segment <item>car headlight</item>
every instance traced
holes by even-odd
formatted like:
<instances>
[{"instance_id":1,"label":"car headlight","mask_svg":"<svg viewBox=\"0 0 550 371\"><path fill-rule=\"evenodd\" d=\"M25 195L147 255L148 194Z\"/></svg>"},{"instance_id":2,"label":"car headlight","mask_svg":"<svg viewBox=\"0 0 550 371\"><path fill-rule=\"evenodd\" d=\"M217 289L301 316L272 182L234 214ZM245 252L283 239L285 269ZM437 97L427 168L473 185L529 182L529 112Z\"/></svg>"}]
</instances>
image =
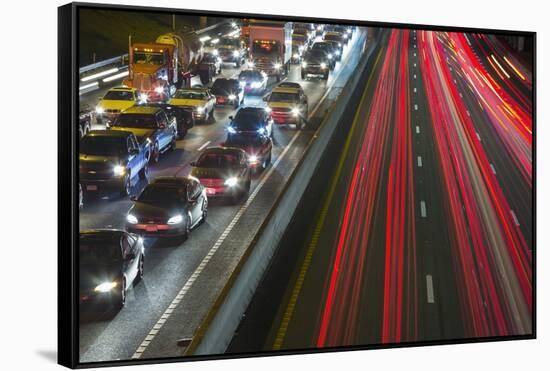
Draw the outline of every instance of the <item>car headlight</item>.
<instances>
[{"instance_id":1,"label":"car headlight","mask_svg":"<svg viewBox=\"0 0 550 371\"><path fill-rule=\"evenodd\" d=\"M213 50L212 54L215 56L219 55L219 51L217 50Z\"/></svg>"},{"instance_id":2,"label":"car headlight","mask_svg":"<svg viewBox=\"0 0 550 371\"><path fill-rule=\"evenodd\" d=\"M265 111L269 113L273 112L272 111L272 109L271 108L267 106L266 108L265 106Z\"/></svg>"},{"instance_id":3,"label":"car headlight","mask_svg":"<svg viewBox=\"0 0 550 371\"><path fill-rule=\"evenodd\" d=\"M256 155L250 155L248 158L248 162L251 163L255 163L259 160L258 159Z\"/></svg>"},{"instance_id":4,"label":"car headlight","mask_svg":"<svg viewBox=\"0 0 550 371\"><path fill-rule=\"evenodd\" d=\"M248 67L250 68L254 68L254 63L252 62L248 62Z\"/></svg>"},{"instance_id":5,"label":"car headlight","mask_svg":"<svg viewBox=\"0 0 550 371\"><path fill-rule=\"evenodd\" d=\"M131 224L136 224L138 223L138 219L133 215L132 214L128 214L126 218L127 222Z\"/></svg>"},{"instance_id":6,"label":"car headlight","mask_svg":"<svg viewBox=\"0 0 550 371\"><path fill-rule=\"evenodd\" d=\"M228 132L232 134L235 134L236 132L236 131L232 126L228 126Z\"/></svg>"},{"instance_id":7,"label":"car headlight","mask_svg":"<svg viewBox=\"0 0 550 371\"><path fill-rule=\"evenodd\" d=\"M344 39L347 39L349 37L347 36L349 35L345 34L343 35Z\"/></svg>"},{"instance_id":8,"label":"car headlight","mask_svg":"<svg viewBox=\"0 0 550 371\"><path fill-rule=\"evenodd\" d=\"M296 59L300 58L299 57L299 54L297 53L296 53L292 56Z\"/></svg>"},{"instance_id":9,"label":"car headlight","mask_svg":"<svg viewBox=\"0 0 550 371\"><path fill-rule=\"evenodd\" d=\"M102 114L104 113L104 108L99 106L97 106L96 109L96 113L101 115Z\"/></svg>"},{"instance_id":10,"label":"car headlight","mask_svg":"<svg viewBox=\"0 0 550 371\"><path fill-rule=\"evenodd\" d=\"M300 46L298 47L300 48L298 48L301 53L304 49L304 46L302 45Z\"/></svg>"},{"instance_id":11,"label":"car headlight","mask_svg":"<svg viewBox=\"0 0 550 371\"><path fill-rule=\"evenodd\" d=\"M317 30L320 31L322 30L322 26L317 26Z\"/></svg>"},{"instance_id":12,"label":"car headlight","mask_svg":"<svg viewBox=\"0 0 550 371\"><path fill-rule=\"evenodd\" d=\"M239 84L242 88L243 87L246 85L246 82L244 81L240 81Z\"/></svg>"},{"instance_id":13,"label":"car headlight","mask_svg":"<svg viewBox=\"0 0 550 371\"><path fill-rule=\"evenodd\" d=\"M236 99L236 95L235 94L231 94L228 96L229 100L235 100Z\"/></svg>"},{"instance_id":14,"label":"car headlight","mask_svg":"<svg viewBox=\"0 0 550 371\"><path fill-rule=\"evenodd\" d=\"M146 103L148 101L148 97L146 93L141 93L139 96L139 101L142 103Z\"/></svg>"},{"instance_id":15,"label":"car headlight","mask_svg":"<svg viewBox=\"0 0 550 371\"><path fill-rule=\"evenodd\" d=\"M237 51L233 51L233 55L234 57L238 57L239 56L239 52Z\"/></svg>"},{"instance_id":16,"label":"car headlight","mask_svg":"<svg viewBox=\"0 0 550 371\"><path fill-rule=\"evenodd\" d=\"M322 62L321 64L320 62L320 66L323 70L324 69L327 67L326 63Z\"/></svg>"},{"instance_id":17,"label":"car headlight","mask_svg":"<svg viewBox=\"0 0 550 371\"><path fill-rule=\"evenodd\" d=\"M279 63L275 63L274 66L275 69L279 69L283 66Z\"/></svg>"},{"instance_id":18,"label":"car headlight","mask_svg":"<svg viewBox=\"0 0 550 371\"><path fill-rule=\"evenodd\" d=\"M98 285L94 288L94 291L102 293L106 293L110 291L117 286L117 283L114 281L110 282L104 282Z\"/></svg>"},{"instance_id":19,"label":"car headlight","mask_svg":"<svg viewBox=\"0 0 550 371\"><path fill-rule=\"evenodd\" d=\"M335 54L338 56L342 53L338 50L334 52L336 53Z\"/></svg>"},{"instance_id":20,"label":"car headlight","mask_svg":"<svg viewBox=\"0 0 550 371\"><path fill-rule=\"evenodd\" d=\"M328 54L328 58L329 60L333 58L333 55L332 54Z\"/></svg>"},{"instance_id":21,"label":"car headlight","mask_svg":"<svg viewBox=\"0 0 550 371\"><path fill-rule=\"evenodd\" d=\"M301 66L304 68L308 67L307 66L307 62L303 61L305 62L302 62Z\"/></svg>"},{"instance_id":22,"label":"car headlight","mask_svg":"<svg viewBox=\"0 0 550 371\"><path fill-rule=\"evenodd\" d=\"M162 94L164 92L164 88L162 86L158 86L153 90L158 94Z\"/></svg>"},{"instance_id":23,"label":"car headlight","mask_svg":"<svg viewBox=\"0 0 550 371\"><path fill-rule=\"evenodd\" d=\"M224 183L226 186L233 187L237 185L238 181L239 180L235 177L231 177L227 179L226 179Z\"/></svg>"},{"instance_id":24,"label":"car headlight","mask_svg":"<svg viewBox=\"0 0 550 371\"><path fill-rule=\"evenodd\" d=\"M121 176L125 174L126 170L125 166L117 165L113 167L113 172L115 176Z\"/></svg>"},{"instance_id":25,"label":"car headlight","mask_svg":"<svg viewBox=\"0 0 550 371\"><path fill-rule=\"evenodd\" d=\"M294 116L296 116L300 115L300 110L296 107L291 110L291 111Z\"/></svg>"},{"instance_id":26,"label":"car headlight","mask_svg":"<svg viewBox=\"0 0 550 371\"><path fill-rule=\"evenodd\" d=\"M196 110L198 113L203 113L205 111L204 107L197 107Z\"/></svg>"},{"instance_id":27,"label":"car headlight","mask_svg":"<svg viewBox=\"0 0 550 371\"><path fill-rule=\"evenodd\" d=\"M177 215L172 217L168 219L167 224L171 225L180 224L183 220L183 216L179 214Z\"/></svg>"},{"instance_id":28,"label":"car headlight","mask_svg":"<svg viewBox=\"0 0 550 371\"><path fill-rule=\"evenodd\" d=\"M347 28L347 33L352 33L352 29L350 27L348 30Z\"/></svg>"},{"instance_id":29,"label":"car headlight","mask_svg":"<svg viewBox=\"0 0 550 371\"><path fill-rule=\"evenodd\" d=\"M257 131L258 134L266 134L266 129L262 127L263 128L259 128Z\"/></svg>"}]
</instances>

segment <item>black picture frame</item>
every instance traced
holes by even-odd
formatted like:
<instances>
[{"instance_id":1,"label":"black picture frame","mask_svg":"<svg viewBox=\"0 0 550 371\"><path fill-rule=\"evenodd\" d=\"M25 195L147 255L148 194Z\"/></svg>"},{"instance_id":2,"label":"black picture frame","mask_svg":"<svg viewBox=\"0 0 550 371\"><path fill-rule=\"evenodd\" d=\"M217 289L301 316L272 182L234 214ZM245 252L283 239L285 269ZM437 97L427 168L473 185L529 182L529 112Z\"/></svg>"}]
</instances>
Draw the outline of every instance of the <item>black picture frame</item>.
<instances>
[{"instance_id":1,"label":"black picture frame","mask_svg":"<svg viewBox=\"0 0 550 371\"><path fill-rule=\"evenodd\" d=\"M536 185L537 175L537 133L536 111L537 69L536 62L537 32L477 28L353 20L231 12L121 5L76 2L65 5L58 8L58 363L69 368L83 368L164 363L204 360L211 360L294 354L301 354L357 350L468 343L536 339L537 335L536 269L537 257L536 209L537 191ZM184 13L189 15L293 21L332 24L332 23L370 27L420 29L424 30L481 33L509 36L524 36L533 38L533 89L532 93L533 121L533 202L532 206L533 228L532 264L533 284L533 301L532 334L527 335L427 341L401 344L392 344L314 349L271 351L256 353L228 354L200 356L80 363L79 358L78 335L78 256L77 252L79 227L78 222L78 163L77 158L78 132L77 127L79 99L78 90L78 46L78 13L80 9L93 9L126 10L135 12L176 13Z\"/></svg>"}]
</instances>

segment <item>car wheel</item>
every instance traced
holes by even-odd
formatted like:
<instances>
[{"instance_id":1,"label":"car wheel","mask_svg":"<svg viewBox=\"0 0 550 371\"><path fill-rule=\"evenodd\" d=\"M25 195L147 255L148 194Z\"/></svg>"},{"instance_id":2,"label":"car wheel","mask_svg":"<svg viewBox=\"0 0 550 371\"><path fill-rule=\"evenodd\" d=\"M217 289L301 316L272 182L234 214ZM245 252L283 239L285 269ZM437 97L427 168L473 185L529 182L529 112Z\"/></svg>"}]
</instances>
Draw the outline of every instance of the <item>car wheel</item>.
<instances>
[{"instance_id":1,"label":"car wheel","mask_svg":"<svg viewBox=\"0 0 550 371\"><path fill-rule=\"evenodd\" d=\"M123 183L123 186L121 191L121 195L122 197L126 197L130 195L131 191L131 175L129 171L128 174L125 179Z\"/></svg>"},{"instance_id":2,"label":"car wheel","mask_svg":"<svg viewBox=\"0 0 550 371\"><path fill-rule=\"evenodd\" d=\"M170 144L170 148L169 146L170 151L174 151L175 150L177 145L177 141L176 136L174 136Z\"/></svg>"},{"instance_id":3,"label":"car wheel","mask_svg":"<svg viewBox=\"0 0 550 371\"><path fill-rule=\"evenodd\" d=\"M140 169L139 175L140 179L146 179L148 175L148 165L146 162L141 170Z\"/></svg>"},{"instance_id":4,"label":"car wheel","mask_svg":"<svg viewBox=\"0 0 550 371\"><path fill-rule=\"evenodd\" d=\"M305 80L306 76L304 73L301 73L301 79L304 80Z\"/></svg>"},{"instance_id":5,"label":"car wheel","mask_svg":"<svg viewBox=\"0 0 550 371\"><path fill-rule=\"evenodd\" d=\"M203 203L202 215L202 219L201 223L204 223L206 221L208 212L208 201L205 199Z\"/></svg>"},{"instance_id":6,"label":"car wheel","mask_svg":"<svg viewBox=\"0 0 550 371\"><path fill-rule=\"evenodd\" d=\"M239 60L238 59L235 63L236 68L239 68L241 65L241 61Z\"/></svg>"},{"instance_id":7,"label":"car wheel","mask_svg":"<svg viewBox=\"0 0 550 371\"><path fill-rule=\"evenodd\" d=\"M185 227L184 233L183 235L183 239L186 240L188 239L190 234L191 228L191 221L189 217L189 215L186 216Z\"/></svg>"},{"instance_id":8,"label":"car wheel","mask_svg":"<svg viewBox=\"0 0 550 371\"><path fill-rule=\"evenodd\" d=\"M297 130L301 130L302 128L303 123L303 119L300 117L298 121L296 123L296 128Z\"/></svg>"},{"instance_id":9,"label":"car wheel","mask_svg":"<svg viewBox=\"0 0 550 371\"><path fill-rule=\"evenodd\" d=\"M151 161L154 163L158 163L160 156L160 150L158 142L154 144L153 147L151 155Z\"/></svg>"},{"instance_id":10,"label":"car wheel","mask_svg":"<svg viewBox=\"0 0 550 371\"><path fill-rule=\"evenodd\" d=\"M323 80L328 80L329 74L328 70L323 76Z\"/></svg>"},{"instance_id":11,"label":"car wheel","mask_svg":"<svg viewBox=\"0 0 550 371\"><path fill-rule=\"evenodd\" d=\"M138 263L138 271L134 281L133 284L135 286L142 280L144 273L144 259L142 255Z\"/></svg>"},{"instance_id":12,"label":"car wheel","mask_svg":"<svg viewBox=\"0 0 550 371\"><path fill-rule=\"evenodd\" d=\"M116 304L119 309L123 308L125 306L126 300L126 283L124 278L123 278L119 293L118 295L117 304Z\"/></svg>"},{"instance_id":13,"label":"car wheel","mask_svg":"<svg viewBox=\"0 0 550 371\"><path fill-rule=\"evenodd\" d=\"M266 160L266 167L270 165L271 163L272 156L271 152L270 152Z\"/></svg>"}]
</instances>

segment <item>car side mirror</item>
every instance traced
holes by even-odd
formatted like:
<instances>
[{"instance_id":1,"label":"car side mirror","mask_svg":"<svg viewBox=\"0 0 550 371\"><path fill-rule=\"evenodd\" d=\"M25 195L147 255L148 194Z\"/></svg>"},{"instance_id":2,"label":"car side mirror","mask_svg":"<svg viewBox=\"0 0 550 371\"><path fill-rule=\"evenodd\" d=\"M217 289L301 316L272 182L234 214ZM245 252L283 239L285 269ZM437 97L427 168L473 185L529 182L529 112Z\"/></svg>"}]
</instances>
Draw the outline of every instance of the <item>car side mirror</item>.
<instances>
[{"instance_id":1,"label":"car side mirror","mask_svg":"<svg viewBox=\"0 0 550 371\"><path fill-rule=\"evenodd\" d=\"M136 195L132 195L128 198L132 201L137 201L137 196Z\"/></svg>"},{"instance_id":2,"label":"car side mirror","mask_svg":"<svg viewBox=\"0 0 550 371\"><path fill-rule=\"evenodd\" d=\"M197 165L198 164L194 161L190 163L191 168L192 167L196 167Z\"/></svg>"},{"instance_id":3,"label":"car side mirror","mask_svg":"<svg viewBox=\"0 0 550 371\"><path fill-rule=\"evenodd\" d=\"M270 94L266 94L268 95L263 96L262 100L265 102L267 102L269 100L270 96Z\"/></svg>"},{"instance_id":4,"label":"car side mirror","mask_svg":"<svg viewBox=\"0 0 550 371\"><path fill-rule=\"evenodd\" d=\"M234 119L235 118L231 115L227 118L229 118L229 120L233 121Z\"/></svg>"},{"instance_id":5,"label":"car side mirror","mask_svg":"<svg viewBox=\"0 0 550 371\"><path fill-rule=\"evenodd\" d=\"M130 152L131 155L137 155L139 154L139 150L137 149L131 149Z\"/></svg>"}]
</instances>

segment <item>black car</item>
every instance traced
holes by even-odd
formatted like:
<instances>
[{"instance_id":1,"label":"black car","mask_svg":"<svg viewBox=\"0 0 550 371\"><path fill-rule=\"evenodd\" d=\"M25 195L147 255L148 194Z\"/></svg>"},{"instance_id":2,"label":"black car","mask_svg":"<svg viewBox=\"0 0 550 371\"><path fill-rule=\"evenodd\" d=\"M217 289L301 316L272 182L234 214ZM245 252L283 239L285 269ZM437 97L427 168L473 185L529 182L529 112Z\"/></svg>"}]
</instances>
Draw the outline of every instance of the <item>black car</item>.
<instances>
[{"instance_id":1,"label":"black car","mask_svg":"<svg viewBox=\"0 0 550 371\"><path fill-rule=\"evenodd\" d=\"M322 76L323 80L328 80L330 67L330 61L327 56L326 52L322 50L311 50L306 53L303 59L301 65L301 78L306 79L310 75Z\"/></svg>"},{"instance_id":2,"label":"black car","mask_svg":"<svg viewBox=\"0 0 550 371\"><path fill-rule=\"evenodd\" d=\"M229 116L230 121L227 128L228 134L228 139L235 135L246 134L256 134L271 137L273 133L273 121L270 114L262 107L243 107L237 111L235 117Z\"/></svg>"},{"instance_id":3,"label":"black car","mask_svg":"<svg viewBox=\"0 0 550 371\"><path fill-rule=\"evenodd\" d=\"M245 196L249 192L251 184L251 170L248 164L248 157L245 151L239 148L213 147L203 151L196 162L191 163L192 169L191 175L199 180L201 184L205 187L208 197L222 196L223 197L230 197L235 201Z\"/></svg>"},{"instance_id":4,"label":"black car","mask_svg":"<svg viewBox=\"0 0 550 371\"><path fill-rule=\"evenodd\" d=\"M129 131L135 134L140 143L149 142L151 147L151 153L150 160L154 162L158 162L161 153L171 150L176 149L177 131L176 119L169 119L165 111L159 107L152 107L134 106L121 113L116 119L110 129L116 132L116 130Z\"/></svg>"},{"instance_id":5,"label":"black car","mask_svg":"<svg viewBox=\"0 0 550 371\"><path fill-rule=\"evenodd\" d=\"M236 108L242 103L244 102L244 93L237 79L217 78L212 86L211 91L216 97L216 105L232 105Z\"/></svg>"},{"instance_id":6,"label":"black car","mask_svg":"<svg viewBox=\"0 0 550 371\"><path fill-rule=\"evenodd\" d=\"M144 236L170 236L187 238L191 230L206 219L207 215L208 202L205 190L197 179L190 177L157 177L154 181L147 185L137 198L126 216L126 231L137 233Z\"/></svg>"},{"instance_id":7,"label":"black car","mask_svg":"<svg viewBox=\"0 0 550 371\"><path fill-rule=\"evenodd\" d=\"M162 109L166 114L170 123L175 120L177 127L177 134L179 140L185 137L189 129L195 126L195 121L193 113L193 109L190 107L172 105L167 103L161 102L148 102L144 103L141 103L140 106L147 107L158 107Z\"/></svg>"},{"instance_id":8,"label":"black car","mask_svg":"<svg viewBox=\"0 0 550 371\"><path fill-rule=\"evenodd\" d=\"M267 84L268 78L264 73L257 70L244 70L240 72L238 79L240 85L243 89L245 94L263 94L267 88Z\"/></svg>"},{"instance_id":9,"label":"black car","mask_svg":"<svg viewBox=\"0 0 550 371\"><path fill-rule=\"evenodd\" d=\"M150 153L150 147L148 142L139 143L135 135L131 131L96 130L89 132L79 143L79 180L85 193L117 190L123 196L129 195L132 181L135 176L145 179L148 173L148 164Z\"/></svg>"},{"instance_id":10,"label":"black car","mask_svg":"<svg viewBox=\"0 0 550 371\"><path fill-rule=\"evenodd\" d=\"M326 40L323 42L330 44L332 47L334 51L335 59L338 61L340 61L342 57L343 53L343 44L339 42L330 40Z\"/></svg>"},{"instance_id":11,"label":"black car","mask_svg":"<svg viewBox=\"0 0 550 371\"><path fill-rule=\"evenodd\" d=\"M268 167L271 162L273 144L271 138L264 135L253 134L249 135L243 134L245 135L234 135L227 139L221 146L228 147L239 148L243 150L247 153L247 159L249 167L255 172L261 171Z\"/></svg>"},{"instance_id":12,"label":"black car","mask_svg":"<svg viewBox=\"0 0 550 371\"><path fill-rule=\"evenodd\" d=\"M336 56L337 49L335 49L332 43L331 43L320 41L316 42L315 42L311 48L311 51L321 51L325 53L328 60L328 63L331 70L335 67L337 59L337 54Z\"/></svg>"},{"instance_id":13,"label":"black car","mask_svg":"<svg viewBox=\"0 0 550 371\"><path fill-rule=\"evenodd\" d=\"M144 249L143 242L137 235L118 230L89 230L80 232L79 241L79 301L81 305L95 303L114 304L118 307L124 306L126 299L126 293L132 284L136 284L143 277L144 267Z\"/></svg>"}]
</instances>

